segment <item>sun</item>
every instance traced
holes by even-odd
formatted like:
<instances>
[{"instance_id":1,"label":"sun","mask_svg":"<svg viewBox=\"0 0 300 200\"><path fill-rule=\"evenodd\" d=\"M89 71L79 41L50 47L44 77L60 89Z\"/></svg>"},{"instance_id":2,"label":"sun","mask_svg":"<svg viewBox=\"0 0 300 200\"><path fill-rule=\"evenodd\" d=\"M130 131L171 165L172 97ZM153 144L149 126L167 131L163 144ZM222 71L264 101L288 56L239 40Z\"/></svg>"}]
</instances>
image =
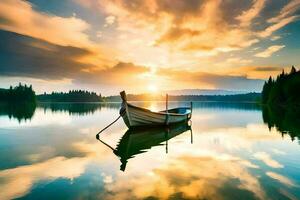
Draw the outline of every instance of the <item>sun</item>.
<instances>
[{"instance_id":1,"label":"sun","mask_svg":"<svg viewBox=\"0 0 300 200\"><path fill-rule=\"evenodd\" d=\"M152 84L153 85L148 85L148 91L152 93L156 93L158 90L157 86Z\"/></svg>"}]
</instances>

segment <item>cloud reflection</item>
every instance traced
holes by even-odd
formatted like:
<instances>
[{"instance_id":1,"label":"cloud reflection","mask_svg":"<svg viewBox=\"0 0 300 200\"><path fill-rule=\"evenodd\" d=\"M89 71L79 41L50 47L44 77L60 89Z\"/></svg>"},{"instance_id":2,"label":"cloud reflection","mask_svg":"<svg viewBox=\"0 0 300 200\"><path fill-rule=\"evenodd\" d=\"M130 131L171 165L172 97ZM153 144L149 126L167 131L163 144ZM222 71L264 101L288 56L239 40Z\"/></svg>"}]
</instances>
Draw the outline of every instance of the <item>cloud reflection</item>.
<instances>
[{"instance_id":1,"label":"cloud reflection","mask_svg":"<svg viewBox=\"0 0 300 200\"><path fill-rule=\"evenodd\" d=\"M100 126L112 119L115 110L101 109L101 113L96 112L91 116L70 116L66 113L60 112L45 115L39 110L36 116L46 120L43 124L33 119L31 123L41 125L37 127L14 126L9 133L14 133L13 128L27 134L25 139L19 136L20 140L16 140L15 145L21 140L24 144L21 148L23 155L16 149L14 155L18 154L14 160L20 161L20 157L26 157L31 163L21 166L19 162L13 168L0 171L0 199L11 199L33 194L36 185L46 183L43 189L47 191L54 186L46 181L55 182L62 178L67 179L72 183L81 177L85 177L83 184L89 189L96 185L97 189L93 198L104 199L143 199L148 198L171 199L234 199L238 197L246 199L268 199L268 189L263 182L267 175L272 182L279 182L282 187L286 186L293 187L299 184L290 178L291 174L286 174L281 172L283 166L290 166L285 160L291 151L291 146L298 148L298 143L283 147L276 145L283 140L275 129L269 132L268 127L251 115L240 115L227 109L219 109L213 112L203 109L199 110L195 108L193 128L193 144L190 144L190 134L182 134L168 141L169 149L168 154L165 154L165 144L151 148L147 153L137 155L131 159L125 173L119 170L119 161L110 150L94 140L94 134ZM123 124L117 124L110 129L110 133L102 136L112 145L117 144L125 130ZM25 151L33 138L37 141L35 145L29 153ZM279 161L274 160L273 155L282 156L282 152L287 152L285 158ZM276 168L276 172L266 171L263 163ZM63 119L63 115L68 118L67 123L58 124L57 120ZM100 170L95 173L88 170L91 165ZM86 192L81 184L78 191L82 194ZM285 196L294 195L282 190ZM254 111L250 111L256 116L262 114ZM98 183L92 182L96 176ZM241 118L248 119L244 123ZM41 138L47 142L40 142ZM292 142L288 139L283 142ZM29 131L34 132L30 136ZM69 192L64 190L59 192Z\"/></svg>"},{"instance_id":2,"label":"cloud reflection","mask_svg":"<svg viewBox=\"0 0 300 200\"><path fill-rule=\"evenodd\" d=\"M283 168L284 166L275 160L271 158L271 156L265 152L258 152L254 154L254 157L257 159L262 161L267 165L273 168Z\"/></svg>"},{"instance_id":3,"label":"cloud reflection","mask_svg":"<svg viewBox=\"0 0 300 200\"><path fill-rule=\"evenodd\" d=\"M0 183L1 188L0 199L12 199L23 196L28 193L34 184L39 181L47 179L53 180L57 178L65 178L72 179L78 176L83 173L88 160L85 158L74 158L68 159L64 157L56 157L43 162L26 166L21 166L16 168L4 170L0 172L0 180L2 180Z\"/></svg>"},{"instance_id":4,"label":"cloud reflection","mask_svg":"<svg viewBox=\"0 0 300 200\"><path fill-rule=\"evenodd\" d=\"M274 172L269 171L265 173L267 174L267 175L273 179L274 179L286 185L291 186L296 186L293 182L293 181L288 178L284 176Z\"/></svg>"},{"instance_id":5,"label":"cloud reflection","mask_svg":"<svg viewBox=\"0 0 300 200\"><path fill-rule=\"evenodd\" d=\"M107 192L104 199L142 199L149 198L168 199L172 197L177 197L187 199L223 199L230 198L231 194L222 195L219 191L225 187L234 188L238 191L249 191L253 197L261 199L266 199L266 195L263 190L257 178L249 173L245 168L233 159L219 159L209 156L205 156L201 157L188 155L183 155L175 159L172 159L167 163L159 167L155 168L149 173L145 174L141 172L131 172L132 178L128 179L128 177L119 177L115 182L105 185Z\"/></svg>"}]
</instances>

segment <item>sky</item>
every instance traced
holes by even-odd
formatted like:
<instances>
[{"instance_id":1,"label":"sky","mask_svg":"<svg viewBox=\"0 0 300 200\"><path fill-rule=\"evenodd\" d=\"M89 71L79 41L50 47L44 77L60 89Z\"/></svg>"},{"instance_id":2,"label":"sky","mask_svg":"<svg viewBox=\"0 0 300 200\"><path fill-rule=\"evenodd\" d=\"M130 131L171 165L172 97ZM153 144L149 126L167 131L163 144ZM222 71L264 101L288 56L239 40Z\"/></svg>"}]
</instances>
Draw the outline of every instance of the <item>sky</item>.
<instances>
[{"instance_id":1,"label":"sky","mask_svg":"<svg viewBox=\"0 0 300 200\"><path fill-rule=\"evenodd\" d=\"M21 83L32 84L37 93L57 91L67 91L71 89L82 89L100 92L105 95L117 94L122 90L132 93L155 92L169 90L194 89L219 89L245 91L251 92L260 91L264 82L270 75L275 76L283 70L289 71L292 65L299 69L300 63L300 0L245 0L241 1L227 0L69 0L33 0L29 1L13 0L0 0L0 89Z\"/></svg>"}]
</instances>

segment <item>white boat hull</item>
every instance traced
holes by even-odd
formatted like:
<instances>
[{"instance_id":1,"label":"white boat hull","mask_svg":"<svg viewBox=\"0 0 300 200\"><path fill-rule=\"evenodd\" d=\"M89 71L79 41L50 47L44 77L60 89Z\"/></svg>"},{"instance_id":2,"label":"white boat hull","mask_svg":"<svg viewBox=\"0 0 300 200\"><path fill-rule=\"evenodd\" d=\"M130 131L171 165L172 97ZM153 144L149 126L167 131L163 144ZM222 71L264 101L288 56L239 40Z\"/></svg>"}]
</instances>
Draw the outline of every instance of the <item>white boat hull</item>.
<instances>
[{"instance_id":1,"label":"white boat hull","mask_svg":"<svg viewBox=\"0 0 300 200\"><path fill-rule=\"evenodd\" d=\"M191 112L190 108L179 108L177 109L182 109L181 111L185 110L184 114L174 113L174 109L168 110L169 112L164 111L160 112L153 112L149 110L142 108L137 107L127 103L123 102L123 108L125 111L122 116L125 123L130 129L130 127L147 126L161 126L173 124L183 122L187 122L191 117Z\"/></svg>"}]
</instances>

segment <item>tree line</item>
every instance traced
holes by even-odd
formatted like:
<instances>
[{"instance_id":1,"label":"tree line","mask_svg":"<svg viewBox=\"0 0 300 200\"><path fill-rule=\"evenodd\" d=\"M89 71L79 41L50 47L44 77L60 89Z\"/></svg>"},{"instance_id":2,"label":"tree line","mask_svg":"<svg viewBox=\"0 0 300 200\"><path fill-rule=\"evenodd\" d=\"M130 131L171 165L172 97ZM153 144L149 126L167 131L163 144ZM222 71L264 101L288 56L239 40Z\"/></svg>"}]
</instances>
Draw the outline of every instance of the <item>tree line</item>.
<instances>
[{"instance_id":1,"label":"tree line","mask_svg":"<svg viewBox=\"0 0 300 200\"><path fill-rule=\"evenodd\" d=\"M169 95L169 101L205 101L224 102L260 102L261 97L261 93L257 93L253 92L253 93L240 94L228 95ZM165 95L161 95L141 94L136 95L132 94L128 94L127 97L128 101L165 101L166 97ZM106 102L120 102L121 100L120 96L109 96L102 99Z\"/></svg>"},{"instance_id":2,"label":"tree line","mask_svg":"<svg viewBox=\"0 0 300 200\"><path fill-rule=\"evenodd\" d=\"M102 101L102 97L100 93L99 95L94 92L84 91L86 90L71 90L68 92L53 92L49 94L45 93L41 95L37 95L37 100L41 102L98 102Z\"/></svg>"},{"instance_id":3,"label":"tree line","mask_svg":"<svg viewBox=\"0 0 300 200\"><path fill-rule=\"evenodd\" d=\"M288 133L294 141L295 137L300 137L300 77L300 72L293 65L289 73L285 73L284 71L275 78L270 77L265 83L263 87L262 93L263 113L263 119L270 129L274 127L284 135Z\"/></svg>"},{"instance_id":4,"label":"tree line","mask_svg":"<svg viewBox=\"0 0 300 200\"><path fill-rule=\"evenodd\" d=\"M0 89L0 102L11 103L35 103L36 101L36 96L34 91L32 88L32 86L22 85L20 82L19 85L15 87L10 86L10 88L8 89Z\"/></svg>"},{"instance_id":5,"label":"tree line","mask_svg":"<svg viewBox=\"0 0 300 200\"><path fill-rule=\"evenodd\" d=\"M291 73L286 73L285 74L284 69L281 74L279 74L274 80L270 75L270 78L264 84L262 92L262 103L264 104L275 105L287 106L292 105L300 105L300 71L297 71L295 67L293 65L290 72Z\"/></svg>"}]
</instances>

